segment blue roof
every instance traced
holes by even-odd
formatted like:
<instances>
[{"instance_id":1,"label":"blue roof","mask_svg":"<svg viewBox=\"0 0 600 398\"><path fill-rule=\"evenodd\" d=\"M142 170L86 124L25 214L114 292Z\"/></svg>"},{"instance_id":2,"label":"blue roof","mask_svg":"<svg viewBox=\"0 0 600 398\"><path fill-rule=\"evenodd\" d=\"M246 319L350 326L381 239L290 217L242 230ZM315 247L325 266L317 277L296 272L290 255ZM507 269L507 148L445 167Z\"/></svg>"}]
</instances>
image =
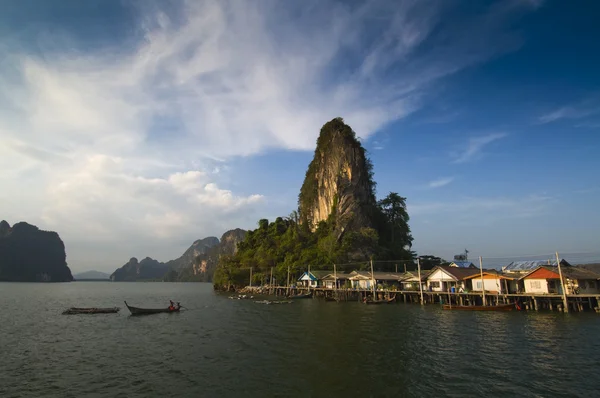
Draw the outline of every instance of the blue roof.
<instances>
[{"instance_id":1,"label":"blue roof","mask_svg":"<svg viewBox=\"0 0 600 398\"><path fill-rule=\"evenodd\" d=\"M306 271L300 276L298 280L302 280L306 275L312 281L316 281L332 272L328 271L319 270L317 271L310 271L310 273Z\"/></svg>"},{"instance_id":2,"label":"blue roof","mask_svg":"<svg viewBox=\"0 0 600 398\"><path fill-rule=\"evenodd\" d=\"M454 264L461 268L469 268L473 263L470 261L454 261L450 263L453 264Z\"/></svg>"}]
</instances>

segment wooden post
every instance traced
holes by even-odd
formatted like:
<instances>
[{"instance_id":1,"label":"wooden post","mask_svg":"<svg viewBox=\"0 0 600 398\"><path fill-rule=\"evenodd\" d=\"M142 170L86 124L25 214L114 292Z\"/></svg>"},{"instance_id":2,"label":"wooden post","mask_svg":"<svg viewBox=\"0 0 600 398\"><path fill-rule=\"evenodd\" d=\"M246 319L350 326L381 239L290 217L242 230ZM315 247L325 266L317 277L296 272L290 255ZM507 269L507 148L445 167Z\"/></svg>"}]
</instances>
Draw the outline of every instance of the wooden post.
<instances>
[{"instance_id":1,"label":"wooden post","mask_svg":"<svg viewBox=\"0 0 600 398\"><path fill-rule=\"evenodd\" d=\"M287 285L288 291L289 293L290 283L290 269L288 265L287 272Z\"/></svg>"},{"instance_id":2,"label":"wooden post","mask_svg":"<svg viewBox=\"0 0 600 398\"><path fill-rule=\"evenodd\" d=\"M424 305L423 292L422 288L421 271L420 264L420 260L421 259L417 258L418 272L418 277L419 281L418 281L420 292L420 301L421 305Z\"/></svg>"},{"instance_id":3,"label":"wooden post","mask_svg":"<svg viewBox=\"0 0 600 398\"><path fill-rule=\"evenodd\" d=\"M251 289L252 285L252 271L253 267L250 267L250 282L249 286Z\"/></svg>"},{"instance_id":4,"label":"wooden post","mask_svg":"<svg viewBox=\"0 0 600 398\"><path fill-rule=\"evenodd\" d=\"M338 298L337 293L337 276L336 265L334 262L334 297L337 301Z\"/></svg>"},{"instance_id":5,"label":"wooden post","mask_svg":"<svg viewBox=\"0 0 600 398\"><path fill-rule=\"evenodd\" d=\"M481 283L482 289L482 293L483 303L484 307L486 305L485 288L483 274L482 261L482 257L481 256L479 257L480 269Z\"/></svg>"},{"instance_id":6,"label":"wooden post","mask_svg":"<svg viewBox=\"0 0 600 398\"><path fill-rule=\"evenodd\" d=\"M560 264L560 261L558 252L556 252L556 256L558 269L559 273L562 290L563 301L564 305L564 311L568 313L569 311L568 301L565 288L564 283L562 272Z\"/></svg>"},{"instance_id":7,"label":"wooden post","mask_svg":"<svg viewBox=\"0 0 600 398\"><path fill-rule=\"evenodd\" d=\"M395 272L398 273L398 266L399 265L395 264Z\"/></svg>"},{"instance_id":8,"label":"wooden post","mask_svg":"<svg viewBox=\"0 0 600 398\"><path fill-rule=\"evenodd\" d=\"M376 288L375 284L376 284L374 276L373 261L371 256L370 265L371 265L372 283L373 299L375 302L376 298Z\"/></svg>"},{"instance_id":9,"label":"wooden post","mask_svg":"<svg viewBox=\"0 0 600 398\"><path fill-rule=\"evenodd\" d=\"M270 276L270 282L269 284L272 288L273 284L273 267L271 267Z\"/></svg>"}]
</instances>

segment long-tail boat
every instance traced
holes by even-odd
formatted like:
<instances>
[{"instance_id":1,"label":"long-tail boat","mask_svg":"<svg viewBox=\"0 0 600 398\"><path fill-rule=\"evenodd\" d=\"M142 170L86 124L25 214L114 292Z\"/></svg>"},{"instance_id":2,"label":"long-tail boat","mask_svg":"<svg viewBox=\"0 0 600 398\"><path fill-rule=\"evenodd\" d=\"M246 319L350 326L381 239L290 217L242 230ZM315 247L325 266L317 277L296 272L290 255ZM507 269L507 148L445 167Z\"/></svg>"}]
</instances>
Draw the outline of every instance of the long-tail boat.
<instances>
[{"instance_id":1,"label":"long-tail boat","mask_svg":"<svg viewBox=\"0 0 600 398\"><path fill-rule=\"evenodd\" d=\"M62 314L68 315L79 314L104 314L115 313L119 312L120 308L119 307L105 308L98 308L94 307L90 308L72 307L62 312Z\"/></svg>"},{"instance_id":2,"label":"long-tail boat","mask_svg":"<svg viewBox=\"0 0 600 398\"><path fill-rule=\"evenodd\" d=\"M368 305L387 304L394 302L396 297L394 296L391 298L380 300L364 300L363 302Z\"/></svg>"},{"instance_id":3,"label":"long-tail boat","mask_svg":"<svg viewBox=\"0 0 600 398\"><path fill-rule=\"evenodd\" d=\"M170 307L165 308L161 308L151 309L141 308L129 306L125 300L125 304L131 313L131 315L145 315L161 313L170 313L179 312L181 307L178 302L176 306L171 309Z\"/></svg>"},{"instance_id":4,"label":"long-tail boat","mask_svg":"<svg viewBox=\"0 0 600 398\"><path fill-rule=\"evenodd\" d=\"M470 306L458 305L454 305L444 304L443 307L444 310L455 310L478 311L510 311L515 309L515 303L510 304L490 305L491 306L477 305Z\"/></svg>"},{"instance_id":5,"label":"long-tail boat","mask_svg":"<svg viewBox=\"0 0 600 398\"><path fill-rule=\"evenodd\" d=\"M312 292L310 292L305 294L301 294L285 297L288 299L299 299L312 298Z\"/></svg>"}]
</instances>

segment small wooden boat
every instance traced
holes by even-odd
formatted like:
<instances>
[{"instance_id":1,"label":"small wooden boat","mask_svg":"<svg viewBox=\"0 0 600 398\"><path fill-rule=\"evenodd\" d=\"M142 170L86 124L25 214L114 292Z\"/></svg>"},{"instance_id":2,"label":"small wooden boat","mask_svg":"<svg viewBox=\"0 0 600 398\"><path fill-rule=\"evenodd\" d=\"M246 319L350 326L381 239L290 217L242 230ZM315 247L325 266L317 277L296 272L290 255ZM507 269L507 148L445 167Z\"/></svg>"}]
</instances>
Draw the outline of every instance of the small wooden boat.
<instances>
[{"instance_id":1,"label":"small wooden boat","mask_svg":"<svg viewBox=\"0 0 600 398\"><path fill-rule=\"evenodd\" d=\"M145 315L161 313L170 313L179 312L181 308L181 306L179 305L173 309L167 308L148 309L129 306L125 300L125 304L131 313L131 315Z\"/></svg>"},{"instance_id":2,"label":"small wooden boat","mask_svg":"<svg viewBox=\"0 0 600 398\"><path fill-rule=\"evenodd\" d=\"M311 292L304 294L300 294L292 296L285 297L288 299L299 299L312 298L312 292Z\"/></svg>"},{"instance_id":3,"label":"small wooden boat","mask_svg":"<svg viewBox=\"0 0 600 398\"><path fill-rule=\"evenodd\" d=\"M366 304L369 305L388 304L394 302L396 297L394 295L392 298L380 300L368 300L362 301Z\"/></svg>"},{"instance_id":4,"label":"small wooden boat","mask_svg":"<svg viewBox=\"0 0 600 398\"><path fill-rule=\"evenodd\" d=\"M326 296L325 299L325 301L332 302L336 302L340 300L336 297L332 297Z\"/></svg>"},{"instance_id":5,"label":"small wooden boat","mask_svg":"<svg viewBox=\"0 0 600 398\"><path fill-rule=\"evenodd\" d=\"M290 304L294 302L290 301L275 301L267 300L264 300L260 301L255 301L255 303L262 304L268 304L266 305L275 304Z\"/></svg>"},{"instance_id":6,"label":"small wooden boat","mask_svg":"<svg viewBox=\"0 0 600 398\"><path fill-rule=\"evenodd\" d=\"M61 313L66 315L81 314L104 314L115 313L119 312L120 308L119 307L105 308L98 308L94 307L90 308L72 307Z\"/></svg>"},{"instance_id":7,"label":"small wooden boat","mask_svg":"<svg viewBox=\"0 0 600 398\"><path fill-rule=\"evenodd\" d=\"M455 310L478 311L510 311L515 308L515 304L504 304L492 306L488 306L478 305L469 306L451 305L446 304L442 306L444 310Z\"/></svg>"}]
</instances>

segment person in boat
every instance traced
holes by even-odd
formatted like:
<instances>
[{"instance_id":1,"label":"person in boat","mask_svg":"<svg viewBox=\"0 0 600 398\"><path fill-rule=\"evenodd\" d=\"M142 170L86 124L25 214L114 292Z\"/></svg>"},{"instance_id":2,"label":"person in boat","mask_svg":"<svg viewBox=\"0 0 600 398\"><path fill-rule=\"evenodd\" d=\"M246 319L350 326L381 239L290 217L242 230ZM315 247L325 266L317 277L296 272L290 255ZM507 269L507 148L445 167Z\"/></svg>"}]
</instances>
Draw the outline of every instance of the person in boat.
<instances>
[{"instance_id":1,"label":"person in boat","mask_svg":"<svg viewBox=\"0 0 600 398\"><path fill-rule=\"evenodd\" d=\"M171 311L175 310L175 308L174 304L172 300L168 300L170 301L169 310Z\"/></svg>"}]
</instances>

